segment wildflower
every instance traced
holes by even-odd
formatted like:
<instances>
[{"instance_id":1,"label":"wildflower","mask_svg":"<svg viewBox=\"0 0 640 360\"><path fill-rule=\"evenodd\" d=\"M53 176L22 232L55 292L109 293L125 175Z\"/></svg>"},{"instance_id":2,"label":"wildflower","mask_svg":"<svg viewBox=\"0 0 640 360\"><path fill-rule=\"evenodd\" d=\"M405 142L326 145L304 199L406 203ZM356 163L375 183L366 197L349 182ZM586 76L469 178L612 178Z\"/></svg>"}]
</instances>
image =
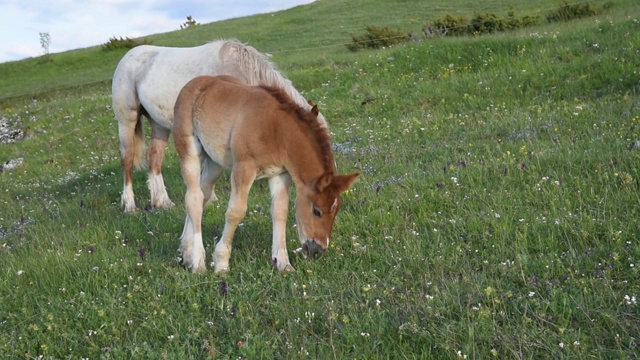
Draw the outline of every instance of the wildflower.
<instances>
[{"instance_id":1,"label":"wildflower","mask_svg":"<svg viewBox=\"0 0 640 360\"><path fill-rule=\"evenodd\" d=\"M220 286L220 292L222 295L226 295L228 289L228 285L227 285L226 281L221 281Z\"/></svg>"},{"instance_id":2,"label":"wildflower","mask_svg":"<svg viewBox=\"0 0 640 360\"><path fill-rule=\"evenodd\" d=\"M18 270L17 273L18 276L22 275L23 273L24 275L24 270Z\"/></svg>"},{"instance_id":3,"label":"wildflower","mask_svg":"<svg viewBox=\"0 0 640 360\"><path fill-rule=\"evenodd\" d=\"M138 250L138 254L141 260L144 260L145 258L145 250L143 248L139 248Z\"/></svg>"}]
</instances>

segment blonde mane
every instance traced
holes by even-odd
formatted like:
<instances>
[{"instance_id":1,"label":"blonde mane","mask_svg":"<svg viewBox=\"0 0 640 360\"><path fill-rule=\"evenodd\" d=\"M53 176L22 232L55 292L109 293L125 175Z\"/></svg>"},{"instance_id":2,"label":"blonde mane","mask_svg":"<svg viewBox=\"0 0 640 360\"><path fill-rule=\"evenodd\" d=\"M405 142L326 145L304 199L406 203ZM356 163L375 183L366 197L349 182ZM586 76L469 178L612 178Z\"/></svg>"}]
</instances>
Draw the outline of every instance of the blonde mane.
<instances>
[{"instance_id":1,"label":"blonde mane","mask_svg":"<svg viewBox=\"0 0 640 360\"><path fill-rule=\"evenodd\" d=\"M331 148L329 131L321 119L312 112L303 108L293 101L283 89L277 87L264 85L259 86L266 91L278 101L284 111L293 112L296 119L308 129L319 148L325 170L335 172L335 162L333 153Z\"/></svg>"},{"instance_id":2,"label":"blonde mane","mask_svg":"<svg viewBox=\"0 0 640 360\"><path fill-rule=\"evenodd\" d=\"M276 64L271 61L266 54L260 52L253 47L234 40L226 40L223 45L220 51L220 56L225 64L229 62L235 67L239 67L242 74L245 77L244 82L248 84L261 84L282 89L291 99L295 103L307 110L311 109L310 104L307 108L307 101L294 87L291 81L284 76L279 70ZM318 117L323 127L327 127L327 123L323 115L319 113Z\"/></svg>"}]
</instances>

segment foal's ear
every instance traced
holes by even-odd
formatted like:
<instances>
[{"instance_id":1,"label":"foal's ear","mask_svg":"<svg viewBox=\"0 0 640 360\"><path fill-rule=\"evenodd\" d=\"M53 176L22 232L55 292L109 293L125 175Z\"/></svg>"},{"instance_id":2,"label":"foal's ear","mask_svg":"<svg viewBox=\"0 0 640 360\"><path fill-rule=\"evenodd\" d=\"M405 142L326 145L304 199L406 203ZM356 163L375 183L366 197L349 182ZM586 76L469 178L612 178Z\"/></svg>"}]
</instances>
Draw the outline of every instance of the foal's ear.
<instances>
[{"instance_id":1,"label":"foal's ear","mask_svg":"<svg viewBox=\"0 0 640 360\"><path fill-rule=\"evenodd\" d=\"M333 191L340 193L345 191L349 189L353 183L358 179L359 173L346 174L340 175L335 175L331 172L327 172L315 180L315 186L317 191L322 192L329 188Z\"/></svg>"},{"instance_id":2,"label":"foal's ear","mask_svg":"<svg viewBox=\"0 0 640 360\"><path fill-rule=\"evenodd\" d=\"M319 113L317 105L313 105L312 110L311 108L311 112L314 116L318 116Z\"/></svg>"},{"instance_id":3,"label":"foal's ear","mask_svg":"<svg viewBox=\"0 0 640 360\"><path fill-rule=\"evenodd\" d=\"M335 175L331 172L326 172L315 180L315 187L318 192L323 192L328 186L332 184L332 181Z\"/></svg>"},{"instance_id":4,"label":"foal's ear","mask_svg":"<svg viewBox=\"0 0 640 360\"><path fill-rule=\"evenodd\" d=\"M339 192L343 192L349 189L353 185L359 176L359 173L348 174L338 175L334 176L332 180L332 186Z\"/></svg>"}]
</instances>

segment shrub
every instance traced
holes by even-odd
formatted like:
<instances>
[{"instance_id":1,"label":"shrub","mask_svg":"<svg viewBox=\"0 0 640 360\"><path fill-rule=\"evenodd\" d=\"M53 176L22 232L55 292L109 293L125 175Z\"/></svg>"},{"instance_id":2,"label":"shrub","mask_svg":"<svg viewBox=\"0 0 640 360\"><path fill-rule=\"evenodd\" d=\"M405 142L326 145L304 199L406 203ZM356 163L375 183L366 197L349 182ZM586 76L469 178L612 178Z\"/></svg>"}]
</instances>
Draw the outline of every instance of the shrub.
<instances>
[{"instance_id":1,"label":"shrub","mask_svg":"<svg viewBox=\"0 0 640 360\"><path fill-rule=\"evenodd\" d=\"M525 16L518 18L515 16L515 12L511 9L510 9L507 17L504 21L506 30L512 30L524 28L537 25L539 24L539 16Z\"/></svg>"},{"instance_id":2,"label":"shrub","mask_svg":"<svg viewBox=\"0 0 640 360\"><path fill-rule=\"evenodd\" d=\"M423 28L423 32L427 38L437 35L445 36L446 35L459 36L471 34L479 35L517 29L539 24L539 17L535 16L526 16L517 18L512 8L505 19L493 13L476 13L472 19L462 16L455 17L449 14L447 14L442 17L429 22Z\"/></svg>"},{"instance_id":3,"label":"shrub","mask_svg":"<svg viewBox=\"0 0 640 360\"><path fill-rule=\"evenodd\" d=\"M602 8L595 8L591 7L588 3L583 3L569 4L565 1L559 8L553 11L553 12L546 16L547 22L552 22L569 21L575 19L596 15L602 12Z\"/></svg>"},{"instance_id":4,"label":"shrub","mask_svg":"<svg viewBox=\"0 0 640 360\"><path fill-rule=\"evenodd\" d=\"M347 48L352 51L356 51L360 49L369 48L378 48L390 46L395 44L409 41L409 36L407 33L400 30L387 27L379 27L368 25L365 27L367 32L365 35L352 35L352 43L347 45Z\"/></svg>"},{"instance_id":5,"label":"shrub","mask_svg":"<svg viewBox=\"0 0 640 360\"><path fill-rule=\"evenodd\" d=\"M469 31L474 34L484 34L489 33L500 32L505 30L505 21L493 13L476 13L472 19L469 25Z\"/></svg>"},{"instance_id":6,"label":"shrub","mask_svg":"<svg viewBox=\"0 0 640 360\"><path fill-rule=\"evenodd\" d=\"M447 14L442 17L428 23L423 27L423 31L426 37L431 37L435 34L445 36L445 35L456 36L465 35L468 33L469 23L469 18L462 16L455 17L449 14Z\"/></svg>"},{"instance_id":7,"label":"shrub","mask_svg":"<svg viewBox=\"0 0 640 360\"><path fill-rule=\"evenodd\" d=\"M493 13L477 13L472 19L469 27L472 33L477 34L481 34L499 32L518 29L536 25L539 23L539 16L532 16L516 17L514 11L510 10L506 18L501 18Z\"/></svg>"},{"instance_id":8,"label":"shrub","mask_svg":"<svg viewBox=\"0 0 640 360\"><path fill-rule=\"evenodd\" d=\"M148 43L146 37L141 40L136 40L128 38L124 38L122 37L118 38L114 36L114 37L110 38L108 42L102 45L102 49L108 51L120 49L131 49L137 46L142 45Z\"/></svg>"}]
</instances>

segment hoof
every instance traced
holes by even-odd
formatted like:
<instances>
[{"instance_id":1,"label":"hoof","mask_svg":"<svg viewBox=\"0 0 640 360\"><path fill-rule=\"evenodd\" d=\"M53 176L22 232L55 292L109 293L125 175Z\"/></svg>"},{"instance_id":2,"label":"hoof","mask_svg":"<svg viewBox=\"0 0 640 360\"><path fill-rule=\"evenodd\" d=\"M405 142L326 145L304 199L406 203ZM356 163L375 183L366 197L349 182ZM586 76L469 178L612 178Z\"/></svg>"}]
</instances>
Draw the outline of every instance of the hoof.
<instances>
[{"instance_id":1,"label":"hoof","mask_svg":"<svg viewBox=\"0 0 640 360\"><path fill-rule=\"evenodd\" d=\"M295 272L295 268L290 264L287 264L284 268L280 269L279 268L279 272L283 273L288 272Z\"/></svg>"},{"instance_id":2,"label":"hoof","mask_svg":"<svg viewBox=\"0 0 640 360\"><path fill-rule=\"evenodd\" d=\"M224 267L218 268L216 267L214 271L215 273L220 274L228 273L229 271L229 267Z\"/></svg>"}]
</instances>

